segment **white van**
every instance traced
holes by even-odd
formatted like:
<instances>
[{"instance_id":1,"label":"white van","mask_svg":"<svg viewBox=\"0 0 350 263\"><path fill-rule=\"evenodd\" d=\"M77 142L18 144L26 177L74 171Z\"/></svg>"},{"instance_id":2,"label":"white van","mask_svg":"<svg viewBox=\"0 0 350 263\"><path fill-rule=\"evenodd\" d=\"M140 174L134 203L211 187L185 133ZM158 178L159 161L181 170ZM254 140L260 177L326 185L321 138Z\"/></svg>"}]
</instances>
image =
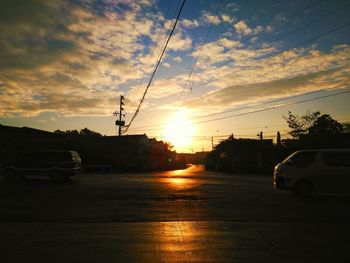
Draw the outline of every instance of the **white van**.
<instances>
[{"instance_id":1,"label":"white van","mask_svg":"<svg viewBox=\"0 0 350 263\"><path fill-rule=\"evenodd\" d=\"M283 161L275 166L273 179L274 187L279 189L290 190L301 196L311 196L314 192L323 193L350 193L350 149L315 149L313 150L303 150L294 152Z\"/></svg>"}]
</instances>

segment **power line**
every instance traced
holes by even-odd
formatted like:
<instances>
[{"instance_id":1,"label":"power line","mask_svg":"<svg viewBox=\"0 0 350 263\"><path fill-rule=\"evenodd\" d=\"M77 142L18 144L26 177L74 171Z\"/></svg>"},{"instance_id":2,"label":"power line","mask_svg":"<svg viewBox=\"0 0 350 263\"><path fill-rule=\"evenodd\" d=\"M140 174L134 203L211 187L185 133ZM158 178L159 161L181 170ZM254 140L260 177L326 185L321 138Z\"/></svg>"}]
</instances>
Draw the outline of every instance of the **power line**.
<instances>
[{"instance_id":1,"label":"power line","mask_svg":"<svg viewBox=\"0 0 350 263\"><path fill-rule=\"evenodd\" d=\"M230 118L236 117L258 113L267 111L279 108L296 105L299 104L316 100L318 100L343 94L345 94L350 93L350 90L346 90L348 91L344 91L333 94L330 94L313 98L303 100L285 104L281 105L273 106L268 108L260 109L248 112L246 112L234 115L226 116L198 122L193 123L195 124L199 124L216 121L225 119Z\"/></svg>"},{"instance_id":2,"label":"power line","mask_svg":"<svg viewBox=\"0 0 350 263\"><path fill-rule=\"evenodd\" d=\"M298 31L307 27L325 18L326 17L331 15L341 10L349 5L350 5L350 4L346 4L346 5L339 8L335 10L328 13L320 18L317 19L311 22L285 34L276 38L272 39L272 41L275 41L280 40L293 34ZM319 0L312 3L301 10L294 13L286 18L288 20L294 17L307 10L323 1L324 0ZM240 42L242 44L243 44L255 37L255 35L251 35ZM221 63L220 66L222 66L230 63L233 61L228 61ZM245 55L241 55L237 57L236 60L244 56Z\"/></svg>"},{"instance_id":3,"label":"power line","mask_svg":"<svg viewBox=\"0 0 350 263\"><path fill-rule=\"evenodd\" d=\"M307 10L323 1L324 0L319 0L315 1L311 3L302 9L290 15L289 15L287 19L290 19L300 14L301 13L302 13Z\"/></svg>"},{"instance_id":4,"label":"power line","mask_svg":"<svg viewBox=\"0 0 350 263\"><path fill-rule=\"evenodd\" d=\"M302 97L322 92L326 91L324 89L322 90L312 91L307 93L299 94L287 97L277 99L262 103L257 105L251 106L246 106L238 108L228 110L209 114L195 117L191 118L189 118L189 120L193 120L210 117L211 116L219 115L232 112L248 109L255 107L257 107L268 104L272 104L274 103L292 99L295 98ZM162 124L159 124L155 125L150 125L146 126L136 127L132 130L138 130L142 129L160 127L164 125ZM335 89L344 87L344 85L340 85L335 87ZM147 129L150 130L159 130L157 129Z\"/></svg>"},{"instance_id":5,"label":"power line","mask_svg":"<svg viewBox=\"0 0 350 263\"><path fill-rule=\"evenodd\" d=\"M294 49L298 47L315 41L325 36L340 30L350 25L350 23L346 23L336 28L330 30L325 33L321 34L314 38L303 42L299 44L292 48L286 49L282 51L276 53L265 59L266 60L277 55L287 51L290 50ZM243 70L244 69L239 69L239 70L227 74L221 77L223 77L236 73ZM203 86L208 84L216 80L218 80L218 78L216 78L201 85L199 86ZM213 115L225 113L226 112L220 112L222 113L217 113L213 114ZM253 65L252 66L248 66L245 70L254 66ZM160 126L162 125L158 125L154 126L154 125L150 127L155 127ZM143 127L146 128L150 126L148 126ZM298 96L303 96L301 95L295 95ZM201 118L203 117L199 117L197 118Z\"/></svg>"},{"instance_id":6,"label":"power line","mask_svg":"<svg viewBox=\"0 0 350 263\"><path fill-rule=\"evenodd\" d=\"M263 61L265 61L272 58L270 57L273 57L279 55L287 51L298 48L299 47L308 44L324 37L332 33L336 32L349 26L350 24L350 23L346 23L336 28L330 30L325 33L318 35L318 36L311 39L298 44L292 48L287 49L283 50L271 55L271 56L264 59ZM238 71L231 72L222 76L208 81L196 87L201 87L220 79L225 77L239 72L243 70L246 70L256 65L252 65L247 67L236 70ZM261 61L258 62L261 63Z\"/></svg>"},{"instance_id":7,"label":"power line","mask_svg":"<svg viewBox=\"0 0 350 263\"><path fill-rule=\"evenodd\" d=\"M127 132L133 121L137 115L145 98L149 88L152 83L152 81L158 68L163 56L165 52L169 42L178 22L179 18L185 4L186 0L183 0L182 4L176 18L175 22L167 40L167 41L163 49L159 59L153 72L150 79L148 84L143 95L139 104L134 114L126 128L124 132Z\"/></svg>"},{"instance_id":8,"label":"power line","mask_svg":"<svg viewBox=\"0 0 350 263\"><path fill-rule=\"evenodd\" d=\"M350 93L350 90L347 91L339 92L338 93L326 95L314 98L307 99L291 103L280 105L274 106L267 108L261 109L243 113L218 118L202 121L194 123L195 124L200 124L215 121L221 120L229 118L235 117L252 114L271 110L284 107L290 106L303 103L321 99L335 96L343 94Z\"/></svg>"},{"instance_id":9,"label":"power line","mask_svg":"<svg viewBox=\"0 0 350 263\"><path fill-rule=\"evenodd\" d=\"M212 20L205 37L203 41L198 50L198 54L196 58L194 63L193 64L192 68L188 76L187 83L188 81L188 85L190 85L190 80L193 73L199 60L200 56L205 44L207 43L207 40L213 26L216 20L221 8L222 8L223 0L221 0L219 4L218 5L216 13Z\"/></svg>"},{"instance_id":10,"label":"power line","mask_svg":"<svg viewBox=\"0 0 350 263\"><path fill-rule=\"evenodd\" d=\"M350 3L348 3L334 10L329 12L322 16L304 25L289 32L274 39L271 41L277 41L285 37L295 33L318 22L340 11L349 6L350 6Z\"/></svg>"},{"instance_id":11,"label":"power line","mask_svg":"<svg viewBox=\"0 0 350 263\"><path fill-rule=\"evenodd\" d=\"M316 90L318 91L313 91L305 93L282 98L270 101L263 103L264 104L270 104L287 100L300 97L306 96L317 93L323 92L325 90ZM204 118L212 116L219 115L236 111L252 108L252 106L245 106L237 109L233 109L215 113L209 114L202 116L195 117L188 120L193 120L197 119ZM258 104L257 106L259 106Z\"/></svg>"},{"instance_id":12,"label":"power line","mask_svg":"<svg viewBox=\"0 0 350 263\"><path fill-rule=\"evenodd\" d=\"M315 1L304 8L290 15L286 18L288 20L294 17L307 10L323 1L324 0L319 0ZM247 37L240 42L241 44L245 43L254 37L256 36L254 35L252 35ZM173 77L167 79L171 79L184 73L186 73L186 71L184 71L174 75ZM219 66L222 66L231 62L233 61L228 61L223 63ZM243 55L239 56L237 57L239 58L243 56ZM184 90L182 90L181 95L183 91Z\"/></svg>"},{"instance_id":13,"label":"power line","mask_svg":"<svg viewBox=\"0 0 350 263\"><path fill-rule=\"evenodd\" d=\"M294 49L300 46L305 45L311 42L313 42L325 36L340 30L348 26L349 26L350 23L347 23L331 30L316 37L312 39L303 42L292 48L284 50L281 51L276 53L265 59L266 60L277 55L281 54L286 51ZM311 22L296 29L275 39L275 41L286 37L291 35L296 32L313 24L349 6L350 4L346 4L346 5L336 9L317 19L312 21ZM318 1L316 1L303 9L303 10L300 11L295 13L291 16L289 18L294 16L304 11L321 2L322 0ZM206 85L219 79L220 78L215 78L215 79L209 81L201 85L197 86L197 88ZM243 68L230 73L226 74L225 75L221 77L222 78L235 73L239 72L243 70ZM250 65L252 66L248 66L248 67L248 69L253 67L255 65ZM250 39L252 37L245 39L244 42ZM223 65L232 62L230 61L226 62L228 63L221 64ZM247 68L244 68L245 71ZM183 91L184 90L182 90L181 95ZM240 55L238 58L241 57ZM220 114L222 113L217 113Z\"/></svg>"},{"instance_id":14,"label":"power line","mask_svg":"<svg viewBox=\"0 0 350 263\"><path fill-rule=\"evenodd\" d=\"M154 43L150 54L149 57L146 68L144 72L147 72L147 68L148 69L155 50L159 41L160 37L165 29L164 26L163 28L159 30L157 37ZM167 15L169 12L174 0L171 0L167 8L165 15ZM141 87L142 84L146 74L144 74L139 83L138 88Z\"/></svg>"},{"instance_id":15,"label":"power line","mask_svg":"<svg viewBox=\"0 0 350 263\"><path fill-rule=\"evenodd\" d=\"M295 33L296 32L301 30L335 13L339 11L340 11L350 5L348 4L345 5L330 12L325 15L310 22L304 25L300 26L300 27L285 34L281 36L277 36L276 38L272 39L272 41L277 41L289 36ZM319 3L324 0L320 0L310 4L310 5L299 11L288 17L287 20L301 13L315 5ZM246 42L256 36L252 35L249 37L248 37L242 41L241 40L241 44L246 43ZM227 61L222 63L221 63L220 67L221 66L231 63L233 61ZM237 57L236 60L244 56L242 55L241 55Z\"/></svg>"},{"instance_id":16,"label":"power line","mask_svg":"<svg viewBox=\"0 0 350 263\"><path fill-rule=\"evenodd\" d=\"M348 91L344 91L333 94L330 94L312 98L294 102L289 103L281 105L274 106L262 109L260 109L252 111L240 113L235 115L225 116L223 117L206 120L193 123L194 124L199 124L220 120L235 117L257 113L284 107L290 106L307 102L322 99L339 95L349 93L350 91L349 89ZM160 127L164 125L155 125L151 126L147 126L141 127L133 130L141 129L145 129L149 127L151 127L152 128L146 130L154 131L161 130L163 129L161 128L154 128L156 127ZM342 88L347 87L343 85L342 86L338 86L335 88ZM298 97L303 96L303 94L299 95L294 96ZM282 99L278 100L272 102L282 101ZM304 95L309 95L310 94L314 92L310 92L310 93ZM322 91L317 91L313 93L320 92ZM262 127L255 127L258 128L264 128ZM289 98L284 98L287 99ZM248 108L250 107L245 107ZM236 109L239 110L241 109Z\"/></svg>"}]
</instances>

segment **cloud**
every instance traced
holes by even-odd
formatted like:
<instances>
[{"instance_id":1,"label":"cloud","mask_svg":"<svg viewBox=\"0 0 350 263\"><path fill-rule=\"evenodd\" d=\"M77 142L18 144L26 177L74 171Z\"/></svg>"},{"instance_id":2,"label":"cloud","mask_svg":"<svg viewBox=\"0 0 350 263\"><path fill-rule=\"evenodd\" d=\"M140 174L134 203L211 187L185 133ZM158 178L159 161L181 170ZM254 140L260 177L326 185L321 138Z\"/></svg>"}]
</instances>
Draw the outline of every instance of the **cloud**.
<instances>
[{"instance_id":1,"label":"cloud","mask_svg":"<svg viewBox=\"0 0 350 263\"><path fill-rule=\"evenodd\" d=\"M169 68L172 66L168 63L166 62L162 64L164 67Z\"/></svg>"},{"instance_id":2,"label":"cloud","mask_svg":"<svg viewBox=\"0 0 350 263\"><path fill-rule=\"evenodd\" d=\"M174 61L180 63L182 62L182 58L178 56L177 56L173 58Z\"/></svg>"},{"instance_id":3,"label":"cloud","mask_svg":"<svg viewBox=\"0 0 350 263\"><path fill-rule=\"evenodd\" d=\"M222 22L221 18L209 12L205 11L204 11L202 15L202 16L201 20L208 24L218 25Z\"/></svg>"},{"instance_id":4,"label":"cloud","mask_svg":"<svg viewBox=\"0 0 350 263\"><path fill-rule=\"evenodd\" d=\"M7 82L7 88L0 98L0 102L3 106L0 111L0 115L5 116L10 116L14 114L24 116L34 116L44 112L60 112L65 115L69 116L74 115L101 115L105 114L113 109L113 105L108 102L109 97L114 93L110 92L108 97L104 94L95 91L89 88L78 80L63 74L56 73L43 76L34 75L29 78L22 78L16 82L10 81ZM28 88L35 85L35 90Z\"/></svg>"},{"instance_id":5,"label":"cloud","mask_svg":"<svg viewBox=\"0 0 350 263\"><path fill-rule=\"evenodd\" d=\"M241 85L236 85L225 88L204 96L199 99L188 100L185 104L185 106L193 108L202 107L200 108L211 107L207 105L219 106L223 108L233 107L243 103L255 103L270 99L288 98L289 96L311 92L311 91L326 90L339 87L339 85L346 85L346 82L326 82L321 80L324 76L333 77L335 73L331 71L327 71L323 72L320 72L297 76L292 78L275 80L264 82ZM348 83L350 79L348 75L347 79Z\"/></svg>"},{"instance_id":6,"label":"cloud","mask_svg":"<svg viewBox=\"0 0 350 263\"><path fill-rule=\"evenodd\" d=\"M238 4L234 2L231 2L227 4L225 8L225 10L228 10L232 12L236 12L239 11L240 8Z\"/></svg>"},{"instance_id":7,"label":"cloud","mask_svg":"<svg viewBox=\"0 0 350 263\"><path fill-rule=\"evenodd\" d=\"M168 50L179 51L184 51L190 49L192 46L192 40L190 36L184 36L186 35L181 32L177 32L179 33L174 34L171 39L168 46Z\"/></svg>"},{"instance_id":8,"label":"cloud","mask_svg":"<svg viewBox=\"0 0 350 263\"><path fill-rule=\"evenodd\" d=\"M239 34L248 35L252 33L252 29L242 20L238 22L234 25L234 26L236 30Z\"/></svg>"},{"instance_id":9,"label":"cloud","mask_svg":"<svg viewBox=\"0 0 350 263\"><path fill-rule=\"evenodd\" d=\"M209 69L215 70L219 68L216 65L222 62L226 62L231 61L238 65L246 66L250 64L255 62L253 61L261 56L266 55L270 53L275 50L273 47L263 47L256 49L244 48L239 41L230 39L225 37L222 37L215 41L207 43L204 48L199 61L197 64L198 67L204 70ZM193 52L191 56L196 57L196 52Z\"/></svg>"},{"instance_id":10,"label":"cloud","mask_svg":"<svg viewBox=\"0 0 350 263\"><path fill-rule=\"evenodd\" d=\"M199 107L205 108L209 105L214 105L224 108L230 107L240 103L245 103L261 101L273 98L287 97L291 95L300 94L312 91L328 89L335 89L349 85L350 81L350 63L348 59L350 52L350 47L346 45L342 45L333 48L332 53L324 53L315 49L296 49L284 52L275 56L262 59L247 67L246 66L233 68L223 67L214 71L204 71L202 74L210 78L214 77L215 81L210 84L217 88L208 92L201 97L190 100L185 103L185 106L194 108Z\"/></svg>"},{"instance_id":11,"label":"cloud","mask_svg":"<svg viewBox=\"0 0 350 263\"><path fill-rule=\"evenodd\" d=\"M193 19L193 20L188 19L184 19L181 21L181 25L187 28L195 28L199 26L199 22L197 20Z\"/></svg>"},{"instance_id":12,"label":"cloud","mask_svg":"<svg viewBox=\"0 0 350 263\"><path fill-rule=\"evenodd\" d=\"M253 28L250 27L242 20L233 25L235 29L236 29L237 33L244 36L251 35L251 34L256 35L260 33L264 30L264 27L258 25L257 27Z\"/></svg>"},{"instance_id":13,"label":"cloud","mask_svg":"<svg viewBox=\"0 0 350 263\"><path fill-rule=\"evenodd\" d=\"M81 2L71 1L19 0L0 4L0 29L1 33L0 46L0 101L1 107L0 116L34 116L46 111L55 112L60 112L65 115L97 115L110 114L115 106L121 87L129 82L137 81L153 67L155 60L149 64L148 54L153 43L146 45L144 39L155 41L154 37L159 30L159 21L172 22L164 19L160 13L144 13L144 6L151 6L153 1L144 0L135 2L126 0L112 1L106 1L102 4L92 1L85 1ZM180 51L191 48L192 39L179 29L168 46L170 50ZM189 20L183 23L190 27L196 26L196 20ZM163 42L159 41L160 48ZM163 31L164 36L168 33Z\"/></svg>"},{"instance_id":14,"label":"cloud","mask_svg":"<svg viewBox=\"0 0 350 263\"><path fill-rule=\"evenodd\" d=\"M226 7L221 8L222 12L221 12L217 15L207 11L203 11L202 14L201 21L207 24L219 25L221 23L226 23L230 24L234 23L237 19L235 17L231 16L231 13L238 11L239 9L238 5L235 3L230 3L225 6Z\"/></svg>"},{"instance_id":15,"label":"cloud","mask_svg":"<svg viewBox=\"0 0 350 263\"><path fill-rule=\"evenodd\" d=\"M288 20L286 16L285 15L280 13L281 14L276 14L274 18L275 22L280 23L286 22Z\"/></svg>"},{"instance_id":16,"label":"cloud","mask_svg":"<svg viewBox=\"0 0 350 263\"><path fill-rule=\"evenodd\" d=\"M222 16L221 14L221 18L223 22L229 23L231 24L235 22L236 20L236 18L230 16L225 14L223 14Z\"/></svg>"},{"instance_id":17,"label":"cloud","mask_svg":"<svg viewBox=\"0 0 350 263\"><path fill-rule=\"evenodd\" d=\"M173 79L165 79L155 80L151 86L149 88L148 95L147 93L147 98L148 100L155 99L162 99L177 94L183 90L183 86L182 84L183 82L179 80L181 78L177 78ZM126 95L129 99L134 98L136 99L132 102L135 106L139 100L141 93L143 93L144 89L142 86L140 90L138 87L134 87L130 89Z\"/></svg>"}]
</instances>

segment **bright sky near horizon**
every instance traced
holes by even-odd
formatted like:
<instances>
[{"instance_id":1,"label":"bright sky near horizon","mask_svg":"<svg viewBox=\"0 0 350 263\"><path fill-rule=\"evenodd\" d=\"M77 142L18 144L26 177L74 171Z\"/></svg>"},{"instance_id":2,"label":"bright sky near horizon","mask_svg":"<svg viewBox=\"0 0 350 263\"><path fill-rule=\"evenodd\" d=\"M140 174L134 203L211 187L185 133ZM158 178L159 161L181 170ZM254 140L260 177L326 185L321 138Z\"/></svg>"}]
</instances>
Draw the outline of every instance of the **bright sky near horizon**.
<instances>
[{"instance_id":1,"label":"bright sky near horizon","mask_svg":"<svg viewBox=\"0 0 350 263\"><path fill-rule=\"evenodd\" d=\"M289 1L271 0L241 1L219 0L187 0L174 33L139 114L128 130L128 134L146 133L149 137L171 141L179 152L210 150L213 137L214 144L233 133L237 137L255 137L262 130L266 137L274 138L278 129L284 138L289 130L283 117L290 110L296 114L319 110L342 122L350 122L350 2L346 0L295 0ZM51 131L88 128L106 135L116 135L115 118L112 113L119 108L119 95L125 95L126 124L130 120L140 100L174 22L182 0L65 0L15 0L0 2L0 124L32 127Z\"/></svg>"}]
</instances>

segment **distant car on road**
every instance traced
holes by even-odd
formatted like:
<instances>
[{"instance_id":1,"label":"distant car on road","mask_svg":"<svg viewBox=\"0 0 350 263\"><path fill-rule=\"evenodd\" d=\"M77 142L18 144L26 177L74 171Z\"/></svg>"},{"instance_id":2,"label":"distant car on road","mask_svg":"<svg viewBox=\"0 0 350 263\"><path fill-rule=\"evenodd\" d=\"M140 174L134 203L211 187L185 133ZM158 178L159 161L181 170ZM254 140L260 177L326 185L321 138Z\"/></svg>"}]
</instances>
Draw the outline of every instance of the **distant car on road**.
<instances>
[{"instance_id":1,"label":"distant car on road","mask_svg":"<svg viewBox=\"0 0 350 263\"><path fill-rule=\"evenodd\" d=\"M32 176L47 176L54 180L67 179L71 176L81 172L81 159L79 155L76 151L63 151L52 150L50 151L42 151L32 152L27 154L21 158L11 163L3 165L3 175L6 180L14 179L19 177Z\"/></svg>"},{"instance_id":2,"label":"distant car on road","mask_svg":"<svg viewBox=\"0 0 350 263\"><path fill-rule=\"evenodd\" d=\"M275 166L273 180L274 186L275 188L294 191L298 195L306 197L311 195L316 192L321 193L350 193L350 149L315 149L313 150L303 150L295 152L289 156L283 161Z\"/></svg>"}]
</instances>

